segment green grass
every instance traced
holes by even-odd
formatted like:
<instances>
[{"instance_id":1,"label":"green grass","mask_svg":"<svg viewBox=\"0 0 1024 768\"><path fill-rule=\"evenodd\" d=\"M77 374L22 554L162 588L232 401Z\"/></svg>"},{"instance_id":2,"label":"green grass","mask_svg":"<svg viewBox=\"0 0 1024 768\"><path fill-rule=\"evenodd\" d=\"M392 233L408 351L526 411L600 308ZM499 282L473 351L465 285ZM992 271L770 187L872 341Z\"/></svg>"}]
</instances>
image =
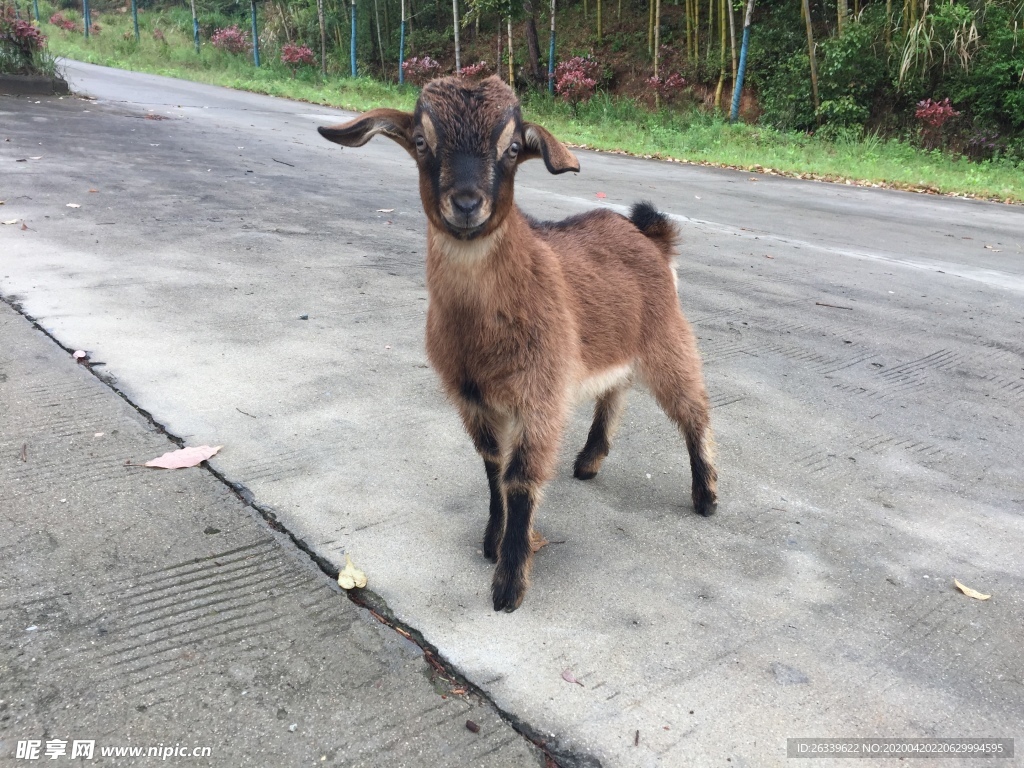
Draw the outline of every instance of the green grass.
<instances>
[{"instance_id":1,"label":"green grass","mask_svg":"<svg viewBox=\"0 0 1024 768\"><path fill-rule=\"evenodd\" d=\"M761 126L734 125L695 109L651 112L628 100L601 94L574 113L570 106L541 93L524 96L524 116L543 124L565 142L596 149L788 175L1024 203L1024 168L1004 159L977 163L936 151L923 151L904 142L873 138L831 141L798 133L785 133ZM418 95L415 88L331 74L324 80L318 71L302 71L295 77L278 62L275 51L264 51L264 65L256 70L249 56L225 54L204 42L198 55L193 50L190 16L183 8L162 12L140 13L141 42L123 39L132 28L130 14L107 14L97 19L103 31L86 41L81 34L68 33L44 23L51 52L70 59L163 75L360 111L380 106L411 109ZM161 29L167 43L153 39L153 28Z\"/></svg>"}]
</instances>

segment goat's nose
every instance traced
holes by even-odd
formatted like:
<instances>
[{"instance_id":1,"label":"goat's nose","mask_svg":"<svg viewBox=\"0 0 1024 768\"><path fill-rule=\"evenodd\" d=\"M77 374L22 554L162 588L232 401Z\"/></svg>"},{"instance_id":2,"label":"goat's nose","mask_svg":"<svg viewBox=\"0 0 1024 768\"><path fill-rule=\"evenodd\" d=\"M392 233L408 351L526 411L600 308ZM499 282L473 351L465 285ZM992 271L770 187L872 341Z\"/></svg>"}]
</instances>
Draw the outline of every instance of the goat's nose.
<instances>
[{"instance_id":1,"label":"goat's nose","mask_svg":"<svg viewBox=\"0 0 1024 768\"><path fill-rule=\"evenodd\" d=\"M457 211L468 218L477 212L480 208L482 204L482 197L475 193L459 193L452 196L452 202Z\"/></svg>"}]
</instances>

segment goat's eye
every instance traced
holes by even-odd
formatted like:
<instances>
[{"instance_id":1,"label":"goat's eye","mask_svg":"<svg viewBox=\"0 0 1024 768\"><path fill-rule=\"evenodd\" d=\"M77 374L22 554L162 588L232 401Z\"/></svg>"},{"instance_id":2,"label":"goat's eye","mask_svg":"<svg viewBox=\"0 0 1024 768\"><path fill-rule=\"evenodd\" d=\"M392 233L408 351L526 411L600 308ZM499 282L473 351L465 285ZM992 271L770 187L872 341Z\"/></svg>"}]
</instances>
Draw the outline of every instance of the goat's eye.
<instances>
[{"instance_id":1,"label":"goat's eye","mask_svg":"<svg viewBox=\"0 0 1024 768\"><path fill-rule=\"evenodd\" d=\"M425 152L427 148L427 144L423 136L416 136L414 141L417 151L421 152Z\"/></svg>"},{"instance_id":2,"label":"goat's eye","mask_svg":"<svg viewBox=\"0 0 1024 768\"><path fill-rule=\"evenodd\" d=\"M515 159L520 151L520 144L517 142L513 142L508 149L508 153L511 159Z\"/></svg>"}]
</instances>

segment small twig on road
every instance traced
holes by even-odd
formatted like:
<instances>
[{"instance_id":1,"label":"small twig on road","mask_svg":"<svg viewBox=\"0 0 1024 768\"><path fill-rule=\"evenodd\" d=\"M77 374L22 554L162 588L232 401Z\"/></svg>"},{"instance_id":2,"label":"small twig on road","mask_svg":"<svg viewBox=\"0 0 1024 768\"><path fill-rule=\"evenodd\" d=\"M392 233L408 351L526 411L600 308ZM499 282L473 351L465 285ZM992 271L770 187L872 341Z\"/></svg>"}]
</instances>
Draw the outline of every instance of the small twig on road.
<instances>
[{"instance_id":1,"label":"small twig on road","mask_svg":"<svg viewBox=\"0 0 1024 768\"><path fill-rule=\"evenodd\" d=\"M273 161L291 167L295 167L293 164L273 158L272 159Z\"/></svg>"},{"instance_id":2,"label":"small twig on road","mask_svg":"<svg viewBox=\"0 0 1024 768\"><path fill-rule=\"evenodd\" d=\"M22 447L20 455L21 462L27 462L27 442Z\"/></svg>"},{"instance_id":3,"label":"small twig on road","mask_svg":"<svg viewBox=\"0 0 1024 768\"><path fill-rule=\"evenodd\" d=\"M254 419L255 419L259 418L242 410L236 407L236 410L240 413Z\"/></svg>"},{"instance_id":4,"label":"small twig on road","mask_svg":"<svg viewBox=\"0 0 1024 768\"><path fill-rule=\"evenodd\" d=\"M841 309L848 310L853 310L853 307L842 306L819 302L815 302L817 306L821 306L825 307Z\"/></svg>"}]
</instances>

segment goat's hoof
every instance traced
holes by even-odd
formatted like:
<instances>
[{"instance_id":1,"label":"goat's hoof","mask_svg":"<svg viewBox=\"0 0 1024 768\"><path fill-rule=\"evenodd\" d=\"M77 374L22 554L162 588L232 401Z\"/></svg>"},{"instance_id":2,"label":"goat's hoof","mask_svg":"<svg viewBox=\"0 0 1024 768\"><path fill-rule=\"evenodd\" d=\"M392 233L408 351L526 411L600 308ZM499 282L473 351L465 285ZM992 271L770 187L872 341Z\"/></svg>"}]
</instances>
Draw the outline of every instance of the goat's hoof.
<instances>
[{"instance_id":1,"label":"goat's hoof","mask_svg":"<svg viewBox=\"0 0 1024 768\"><path fill-rule=\"evenodd\" d=\"M496 580L492 586L492 598L495 611L502 611L510 613L519 608L525 595L525 586L520 586L510 583L500 583Z\"/></svg>"},{"instance_id":2,"label":"goat's hoof","mask_svg":"<svg viewBox=\"0 0 1024 768\"><path fill-rule=\"evenodd\" d=\"M497 547L489 544L485 540L483 547L484 558L493 563L497 563L498 558Z\"/></svg>"},{"instance_id":3,"label":"goat's hoof","mask_svg":"<svg viewBox=\"0 0 1024 768\"><path fill-rule=\"evenodd\" d=\"M589 480L594 478L598 474L599 466L599 462L595 462L591 460L586 460L581 454L577 459L574 465L574 478L581 480Z\"/></svg>"},{"instance_id":4,"label":"goat's hoof","mask_svg":"<svg viewBox=\"0 0 1024 768\"><path fill-rule=\"evenodd\" d=\"M590 480L597 476L598 472L597 471L585 470L578 468L574 471L574 477L577 479L587 481L585 480Z\"/></svg>"},{"instance_id":5,"label":"goat's hoof","mask_svg":"<svg viewBox=\"0 0 1024 768\"><path fill-rule=\"evenodd\" d=\"M713 495L699 497L693 499L695 511L702 516L709 517L716 513L717 507L717 497Z\"/></svg>"}]
</instances>

